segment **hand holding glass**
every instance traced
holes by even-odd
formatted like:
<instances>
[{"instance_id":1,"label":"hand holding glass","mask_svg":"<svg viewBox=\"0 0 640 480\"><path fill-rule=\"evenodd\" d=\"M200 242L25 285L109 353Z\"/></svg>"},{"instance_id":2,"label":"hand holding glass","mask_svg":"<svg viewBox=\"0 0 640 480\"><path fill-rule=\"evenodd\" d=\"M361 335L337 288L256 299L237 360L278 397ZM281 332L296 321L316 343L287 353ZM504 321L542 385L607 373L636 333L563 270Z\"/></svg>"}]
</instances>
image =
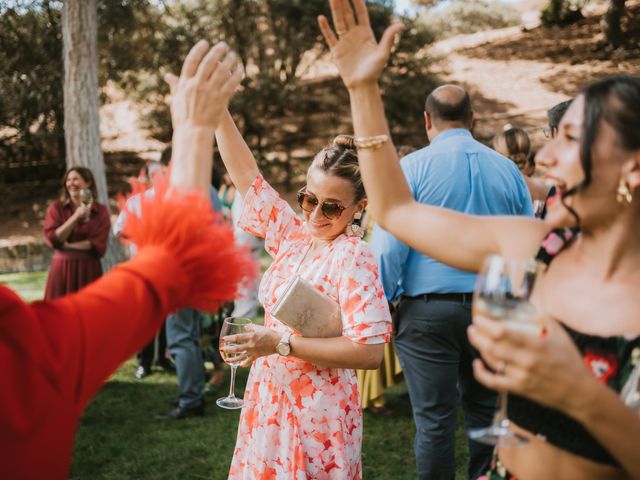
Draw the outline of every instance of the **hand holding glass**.
<instances>
[{"instance_id":1,"label":"hand holding glass","mask_svg":"<svg viewBox=\"0 0 640 480\"><path fill-rule=\"evenodd\" d=\"M91 208L93 201L93 195L90 189L81 189L79 193L79 197L80 201L83 205L89 209ZM83 222L88 222L89 220L89 215L86 215L88 216L84 218Z\"/></svg>"},{"instance_id":2,"label":"hand holding glass","mask_svg":"<svg viewBox=\"0 0 640 480\"><path fill-rule=\"evenodd\" d=\"M237 368L244 360L245 352L229 352L225 350L229 347L234 347L238 345L237 343L228 341L226 338L247 332L245 328L248 324L251 324L251 320L247 318L228 317L224 321L220 334L220 353L224 361L230 366L231 370L230 390L228 396L218 399L216 402L219 407L227 409L240 409L243 405L243 399L236 397L234 393L236 373Z\"/></svg>"},{"instance_id":3,"label":"hand holding glass","mask_svg":"<svg viewBox=\"0 0 640 480\"><path fill-rule=\"evenodd\" d=\"M501 322L507 322L510 327L531 329L538 332L540 328L536 309L528 300L532 290L536 275L536 264L534 260L511 259L498 256L490 256L486 260L477 280L474 292L473 307L473 314ZM510 427L510 422L507 416L507 395L504 391L499 393L499 407L490 426L485 428L470 430L469 437L473 440L487 444L505 446L518 446L529 442L526 438L513 431Z\"/></svg>"}]
</instances>

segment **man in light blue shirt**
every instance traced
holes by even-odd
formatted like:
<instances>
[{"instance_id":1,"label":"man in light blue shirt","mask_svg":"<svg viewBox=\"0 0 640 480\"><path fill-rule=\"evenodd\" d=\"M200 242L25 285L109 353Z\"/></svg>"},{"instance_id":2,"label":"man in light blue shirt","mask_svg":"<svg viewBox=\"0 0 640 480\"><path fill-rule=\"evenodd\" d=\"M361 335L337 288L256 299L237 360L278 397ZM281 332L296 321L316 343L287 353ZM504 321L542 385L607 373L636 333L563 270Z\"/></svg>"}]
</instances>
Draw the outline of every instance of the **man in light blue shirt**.
<instances>
[{"instance_id":1,"label":"man in light blue shirt","mask_svg":"<svg viewBox=\"0 0 640 480\"><path fill-rule=\"evenodd\" d=\"M496 407L496 395L476 382L472 375L471 362L477 355L468 342L466 331L471 321L471 299L475 281L475 275L449 267L410 248L376 225L372 237L372 249L377 258L385 294L390 301L400 300L396 344L397 353L404 371L411 399L416 430L414 449L419 477L423 479L453 479L455 475L455 440L456 408L460 395L465 414L465 427L469 429L489 426ZM428 96L425 106L425 123L430 145L403 158L401 165L416 200L422 203L444 207L475 215L533 215L531 199L524 179L513 162L475 140L470 133L473 117L469 96L465 90L455 85L443 85ZM492 447L470 441L469 478L477 478L488 469Z\"/></svg>"}]
</instances>

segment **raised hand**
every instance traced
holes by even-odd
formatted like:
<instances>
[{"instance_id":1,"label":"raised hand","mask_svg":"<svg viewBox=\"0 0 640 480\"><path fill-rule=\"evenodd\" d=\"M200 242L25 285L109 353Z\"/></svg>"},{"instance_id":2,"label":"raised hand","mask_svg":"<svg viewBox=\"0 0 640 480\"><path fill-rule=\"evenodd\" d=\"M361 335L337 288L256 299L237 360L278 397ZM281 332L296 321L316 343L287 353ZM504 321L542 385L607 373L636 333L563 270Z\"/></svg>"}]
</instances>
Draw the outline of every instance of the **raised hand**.
<instances>
[{"instance_id":1,"label":"raised hand","mask_svg":"<svg viewBox=\"0 0 640 480\"><path fill-rule=\"evenodd\" d=\"M185 60L179 77L172 74L165 75L165 80L169 84L171 91L171 112L174 129L184 127L202 127L215 130L220 120L222 114L226 109L230 99L242 79L243 73L242 65L238 63L236 54L228 49L224 42L220 42L210 48L206 41L200 40L190 51Z\"/></svg>"},{"instance_id":2,"label":"raised hand","mask_svg":"<svg viewBox=\"0 0 640 480\"><path fill-rule=\"evenodd\" d=\"M349 0L330 0L330 4L335 33L331 28L325 16L318 16L318 24L325 39L331 50L334 63L338 69L340 75L347 88L352 89L359 86L372 84L377 82L389 57L396 35L403 29L403 25L399 23L393 24L386 29L379 43L377 43L371 27L365 0L353 0L354 10L351 6Z\"/></svg>"}]
</instances>

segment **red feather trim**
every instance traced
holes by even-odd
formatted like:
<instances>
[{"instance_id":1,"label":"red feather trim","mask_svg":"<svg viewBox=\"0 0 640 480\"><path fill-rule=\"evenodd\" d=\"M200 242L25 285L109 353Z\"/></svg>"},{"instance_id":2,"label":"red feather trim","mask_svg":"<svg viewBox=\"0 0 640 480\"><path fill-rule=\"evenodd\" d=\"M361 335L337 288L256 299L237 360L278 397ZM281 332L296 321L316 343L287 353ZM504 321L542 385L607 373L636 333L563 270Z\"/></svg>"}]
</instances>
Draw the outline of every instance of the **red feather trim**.
<instances>
[{"instance_id":1,"label":"red feather trim","mask_svg":"<svg viewBox=\"0 0 640 480\"><path fill-rule=\"evenodd\" d=\"M214 311L223 303L236 297L238 282L251 280L257 273L257 264L251 259L248 248L239 247L235 242L232 229L215 214L208 200L201 194L195 192L183 195L169 190L168 182L165 177L156 183L154 197L142 199L141 216L129 215L123 233L141 249L147 246L165 247L182 266L190 283L186 298L174 299L176 308L193 307L205 311Z\"/></svg>"}]
</instances>

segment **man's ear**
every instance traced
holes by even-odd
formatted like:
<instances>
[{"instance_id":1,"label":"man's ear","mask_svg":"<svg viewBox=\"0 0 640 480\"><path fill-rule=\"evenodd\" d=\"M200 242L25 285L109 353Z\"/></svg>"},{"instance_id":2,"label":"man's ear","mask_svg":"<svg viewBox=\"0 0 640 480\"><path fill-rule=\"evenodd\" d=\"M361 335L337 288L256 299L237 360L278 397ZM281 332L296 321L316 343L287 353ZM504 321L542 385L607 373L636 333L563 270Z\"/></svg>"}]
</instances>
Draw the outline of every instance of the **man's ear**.
<instances>
[{"instance_id":1,"label":"man's ear","mask_svg":"<svg viewBox=\"0 0 640 480\"><path fill-rule=\"evenodd\" d=\"M425 111L424 113L425 123L425 127L427 131L432 129L433 126L431 116L429 113Z\"/></svg>"}]
</instances>

